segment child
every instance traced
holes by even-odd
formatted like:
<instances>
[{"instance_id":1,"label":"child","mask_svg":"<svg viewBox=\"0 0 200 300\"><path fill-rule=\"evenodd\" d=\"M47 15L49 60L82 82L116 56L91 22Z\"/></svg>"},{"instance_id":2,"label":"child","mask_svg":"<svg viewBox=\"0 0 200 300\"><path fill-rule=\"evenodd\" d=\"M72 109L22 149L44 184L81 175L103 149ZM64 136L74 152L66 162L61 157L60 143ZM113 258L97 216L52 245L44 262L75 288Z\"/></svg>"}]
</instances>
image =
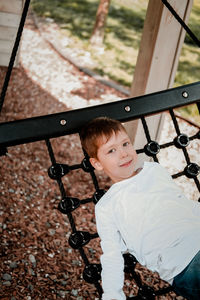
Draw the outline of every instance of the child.
<instances>
[{"instance_id":1,"label":"child","mask_svg":"<svg viewBox=\"0 0 200 300\"><path fill-rule=\"evenodd\" d=\"M125 296L123 292L124 272L124 262L122 253L128 251L135 256L139 263L153 271L157 271L162 279L172 284L176 293L188 299L200 299L200 206L198 202L186 199L167 171L160 164L153 162L145 162L142 169L136 169L137 155L121 122L104 117L100 117L93 120L84 127L80 135L83 147L89 155L92 166L97 170L103 170L114 183L96 205L95 209L97 228L100 237L103 254L101 257L102 273L103 300L124 300Z\"/></svg>"}]
</instances>

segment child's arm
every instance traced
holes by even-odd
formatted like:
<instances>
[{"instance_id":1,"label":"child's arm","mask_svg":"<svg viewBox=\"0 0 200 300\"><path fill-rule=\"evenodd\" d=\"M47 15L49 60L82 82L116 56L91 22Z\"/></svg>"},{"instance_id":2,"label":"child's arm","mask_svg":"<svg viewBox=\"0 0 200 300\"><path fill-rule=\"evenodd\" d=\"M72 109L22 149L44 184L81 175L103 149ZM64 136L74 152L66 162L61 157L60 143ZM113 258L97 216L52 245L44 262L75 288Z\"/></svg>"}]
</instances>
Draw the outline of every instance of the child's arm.
<instances>
[{"instance_id":1,"label":"child's arm","mask_svg":"<svg viewBox=\"0 0 200 300\"><path fill-rule=\"evenodd\" d=\"M104 293L102 300L109 300L113 299L122 300L126 299L126 298L122 290L124 282L124 260L122 255L122 251L125 250L125 246L123 243L120 235L109 211L105 211L105 209L101 208L96 210L97 230L101 239L101 246L103 253L101 257L102 271L101 275L102 277L102 285Z\"/></svg>"}]
</instances>

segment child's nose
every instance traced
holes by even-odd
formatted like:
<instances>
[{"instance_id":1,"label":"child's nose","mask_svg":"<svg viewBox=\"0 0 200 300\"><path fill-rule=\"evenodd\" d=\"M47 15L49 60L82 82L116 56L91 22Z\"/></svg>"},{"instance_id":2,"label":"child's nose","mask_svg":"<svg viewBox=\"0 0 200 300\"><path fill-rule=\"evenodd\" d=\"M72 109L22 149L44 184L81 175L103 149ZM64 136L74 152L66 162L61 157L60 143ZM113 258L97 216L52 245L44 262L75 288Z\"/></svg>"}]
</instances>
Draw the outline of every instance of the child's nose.
<instances>
[{"instance_id":1,"label":"child's nose","mask_svg":"<svg viewBox=\"0 0 200 300\"><path fill-rule=\"evenodd\" d=\"M125 149L121 148L120 153L121 158L123 158L127 156L127 151L126 153Z\"/></svg>"}]
</instances>

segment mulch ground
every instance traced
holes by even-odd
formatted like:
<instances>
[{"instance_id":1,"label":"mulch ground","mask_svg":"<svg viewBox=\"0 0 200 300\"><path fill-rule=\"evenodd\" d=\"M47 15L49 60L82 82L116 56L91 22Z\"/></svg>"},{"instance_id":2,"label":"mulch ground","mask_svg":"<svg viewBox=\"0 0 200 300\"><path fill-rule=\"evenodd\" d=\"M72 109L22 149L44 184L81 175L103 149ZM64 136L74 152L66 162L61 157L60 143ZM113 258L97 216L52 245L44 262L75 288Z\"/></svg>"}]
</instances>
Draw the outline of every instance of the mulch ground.
<instances>
[{"instance_id":1,"label":"mulch ground","mask_svg":"<svg viewBox=\"0 0 200 300\"><path fill-rule=\"evenodd\" d=\"M71 229L67 216L60 213L57 208L60 200L60 194L57 184L48 177L47 170L51 164L44 141L9 148L7 155L0 158L0 175L1 179L0 190L0 236L1 240L0 247L0 298L5 300L32 299L75 299L79 300L88 299L98 299L98 295L94 286L85 282L82 277L82 273L84 266L83 262L78 251L71 248L68 243ZM22 57L19 67L13 70L0 120L1 122L15 120L69 110L71 106L59 101L46 88L46 90L32 78L24 63ZM71 90L70 96L81 96L86 101L96 98L101 99L101 94L113 94L117 97L125 96L108 87L104 86L94 79L87 76L70 64L68 76L80 78L82 84L80 88ZM82 161L83 156L77 134L51 140L57 162L73 165ZM84 199L91 196L94 192L90 176L82 171L73 171L62 179L68 195ZM90 203L82 206L72 213L79 230L85 230L93 233L96 232L94 212L94 205ZM167 285L160 280L157 274L152 274L144 268L138 265L137 271L146 283L157 288ZM89 258L90 262L98 262L101 251L99 244L99 239L95 239L84 247L85 251ZM135 295L137 291L135 284L127 279L125 285L125 291L129 294ZM104 176L98 175L100 188L108 188L110 181ZM26 29L38 33L29 17L26 24ZM2 86L6 71L6 67L0 67L0 82ZM172 293L167 296L160 296L159 299L181 299ZM67 63L59 56L62 64ZM48 49L49 53L54 50ZM44 47L49 47L46 43ZM24 50L22 46L22 56Z\"/></svg>"}]
</instances>

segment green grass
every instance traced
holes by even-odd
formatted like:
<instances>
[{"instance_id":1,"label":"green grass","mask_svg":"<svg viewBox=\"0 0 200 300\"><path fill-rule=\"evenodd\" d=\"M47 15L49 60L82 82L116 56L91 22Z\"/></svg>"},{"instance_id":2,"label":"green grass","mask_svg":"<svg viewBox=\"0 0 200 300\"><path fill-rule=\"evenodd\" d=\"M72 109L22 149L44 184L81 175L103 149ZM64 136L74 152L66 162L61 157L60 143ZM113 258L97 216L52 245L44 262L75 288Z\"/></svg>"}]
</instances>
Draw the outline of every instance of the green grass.
<instances>
[{"instance_id":1,"label":"green grass","mask_svg":"<svg viewBox=\"0 0 200 300\"><path fill-rule=\"evenodd\" d=\"M112 0L107 20L103 50L99 52L96 48L91 46L89 41L95 21L95 17L99 0L41 0L32 0L31 4L34 11L40 16L46 18L52 18L60 27L61 33L71 39L68 47L81 49L90 52L93 63L93 70L97 72L101 75L109 78L125 86L130 87L132 80L137 58L140 41L147 8L148 0L132 1L134 0ZM200 50L186 33L185 41L181 53L175 79L174 86L178 86L194 82L199 81L200 59ZM195 35L200 39L200 32L199 28L200 20L200 0L194 0L194 3L188 25ZM197 116L197 108L192 105L188 114L188 108L184 114L193 116L196 121L200 121L199 116Z\"/></svg>"},{"instance_id":2,"label":"green grass","mask_svg":"<svg viewBox=\"0 0 200 300\"><path fill-rule=\"evenodd\" d=\"M133 76L144 21L146 12L147 2L146 0L139 1L138 4L130 5L130 0L112 0L107 20L107 25L105 29L104 51L101 55L96 48L90 46L89 39L93 29L97 9L99 2L98 0L78 0L74 1L64 0L32 0L32 7L39 16L52 18L60 27L63 34L71 38L70 48L77 47L86 51L89 51L94 62L94 71L96 71L103 76L107 76L112 79L126 86L130 86Z\"/></svg>"}]
</instances>

